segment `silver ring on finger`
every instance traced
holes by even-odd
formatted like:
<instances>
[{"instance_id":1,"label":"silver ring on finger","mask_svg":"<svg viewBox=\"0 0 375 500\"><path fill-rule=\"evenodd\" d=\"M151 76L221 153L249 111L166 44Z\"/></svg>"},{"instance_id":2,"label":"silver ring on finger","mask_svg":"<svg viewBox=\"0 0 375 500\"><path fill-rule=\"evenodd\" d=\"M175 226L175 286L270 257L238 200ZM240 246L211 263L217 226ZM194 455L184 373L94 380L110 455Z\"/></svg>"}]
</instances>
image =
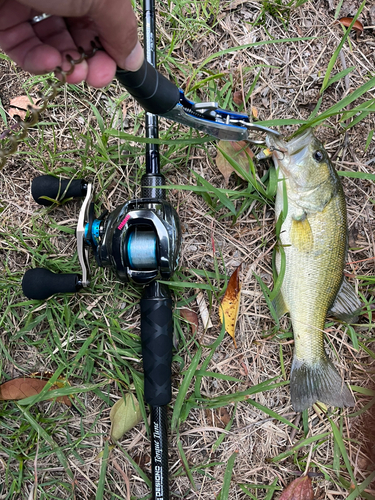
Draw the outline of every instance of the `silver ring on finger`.
<instances>
[{"instance_id":1,"label":"silver ring on finger","mask_svg":"<svg viewBox=\"0 0 375 500\"><path fill-rule=\"evenodd\" d=\"M38 15L37 15L31 18L29 22L30 22L31 25L33 25L45 20L46 19L52 16L50 15L52 14L43 13Z\"/></svg>"}]
</instances>

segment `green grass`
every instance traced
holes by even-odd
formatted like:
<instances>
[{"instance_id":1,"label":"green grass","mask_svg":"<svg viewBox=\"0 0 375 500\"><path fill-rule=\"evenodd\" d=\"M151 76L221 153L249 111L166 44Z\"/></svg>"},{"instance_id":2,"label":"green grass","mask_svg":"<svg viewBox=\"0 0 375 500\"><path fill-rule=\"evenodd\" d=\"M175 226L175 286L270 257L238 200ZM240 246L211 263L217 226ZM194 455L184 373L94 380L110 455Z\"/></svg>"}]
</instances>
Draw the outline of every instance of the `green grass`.
<instances>
[{"instance_id":1,"label":"green grass","mask_svg":"<svg viewBox=\"0 0 375 500\"><path fill-rule=\"evenodd\" d=\"M0 247L3 269L0 276L0 370L2 382L41 367L70 379L69 386L18 401L0 403L0 459L5 471L0 481L0 492L7 500L25 498L34 484L36 499L77 498L122 498L123 481L110 464L114 456L140 491L138 498L150 498L149 465L141 464L137 448L126 449L136 437L144 457L151 453L138 428L112 451L108 443L108 410L123 392L133 391L140 402L145 421L149 412L143 401L143 380L138 305L142 289L119 281L109 272L94 266L92 287L76 295L56 296L45 302L26 300L19 286L26 268L44 266L54 272L80 272L73 239L77 210L72 203L21 215L23 219L11 218L2 199L0 209L5 213L0 226ZM223 373L217 364L233 355L224 331L216 323L213 332L192 336L179 316L178 307L195 306L196 290L203 290L213 317L227 282L227 263L217 250L210 263L197 261L180 266L170 283L176 306L174 317L174 397L170 410L171 485L175 492L180 488L187 495L203 486L202 500L215 493L222 500L233 497L271 500L284 485L275 477L272 467L289 483L288 470L304 470L312 446L315 467L333 487L336 483L347 492L347 498L373 498L365 492L374 475L356 478L344 421L339 411L327 415L325 429L312 427L314 412L306 413L296 426L293 415L284 415L284 408L264 403L288 390L291 333L272 310L272 300L282 281L282 272L271 293L259 274L257 291L262 293L271 313L258 327L254 351L264 342L264 332L268 343L277 342L276 359L280 367L277 376L272 370L260 372L258 381L244 387L244 376L239 373L234 359ZM11 189L10 177L19 188L16 195L25 197L30 185L22 178L24 169L29 177L50 172L63 177L83 177L95 182L97 214L138 194L144 166L143 112L128 105L127 113L132 129L116 127L116 114L128 97L111 86L103 92L111 105L83 84L66 87L68 108L60 97L15 155L15 163L4 168L2 182ZM246 180L233 179L225 190L217 173L209 173L215 168L210 138L162 120L160 133L161 165L168 182L168 195L186 217L193 196L207 221L213 220L222 227L236 240L241 238L239 230L248 227L249 219L257 220L260 233L266 212L272 210L277 183L275 169L251 164L247 174L233 158L226 158ZM239 46L229 43L227 48L217 47L197 62L192 55L197 46L216 34L220 26L221 1L207 2L162 2L159 15L169 39L159 32L158 57L164 73L183 85L192 100L218 100L220 107L237 110L232 94L239 84L234 61L227 71L221 63L247 51L265 50L269 46L304 46L312 41L312 37L285 35ZM323 71L321 99L310 117L279 118L261 121L271 127L292 127L288 133L311 126L337 127L338 133L357 131L374 112L374 76L368 75L345 98L332 102L330 93L354 67L341 71L336 64L340 46L346 45L345 35ZM268 484L256 475L251 481L242 481L241 453L226 450L233 443L231 433L239 432L241 417L260 421L257 442L261 444L263 419L289 434L295 427L298 433L291 447L284 442L261 466L273 472ZM370 316L348 330L350 347L375 359L372 336L374 275L357 275L359 288ZM215 435L206 456L200 455L184 440L186 431L206 425L199 420L206 410L213 412L224 406L233 414L223 433ZM290 25L290 12L304 2L274 2L261 3L256 24L264 24L270 15L276 17L279 27ZM261 82L264 70L277 70L277 66L260 63L243 66L243 76L251 82L244 92L249 98ZM370 388L352 385L363 406L348 416L353 419L374 402ZM375 179L374 173L352 169L338 172L363 186ZM46 88L46 77L31 77L25 84L25 92ZM67 394L72 395L73 410L49 400ZM363 140L363 148L371 151L374 131L370 129ZM60 121L66 112L81 119ZM7 116L0 102L0 115L6 127ZM202 172L199 162L201 157L209 167ZM38 479L35 483L34 463L38 465ZM272 273L271 259L263 264ZM209 240L203 254L211 251ZM264 249L271 243L265 236ZM11 202L18 199L9 193ZM188 230L196 231L191 222Z\"/></svg>"}]
</instances>

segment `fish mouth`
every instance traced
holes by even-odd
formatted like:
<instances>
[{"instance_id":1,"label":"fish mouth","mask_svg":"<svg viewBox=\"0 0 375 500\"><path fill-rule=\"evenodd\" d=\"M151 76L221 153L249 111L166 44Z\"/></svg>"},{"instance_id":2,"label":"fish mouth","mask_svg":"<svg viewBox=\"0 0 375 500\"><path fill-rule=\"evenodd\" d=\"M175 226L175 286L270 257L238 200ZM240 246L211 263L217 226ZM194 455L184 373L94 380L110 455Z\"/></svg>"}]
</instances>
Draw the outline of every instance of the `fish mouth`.
<instances>
[{"instance_id":1,"label":"fish mouth","mask_svg":"<svg viewBox=\"0 0 375 500\"><path fill-rule=\"evenodd\" d=\"M283 139L283 138L279 136L275 136L274 134L267 134L266 137L266 144L268 148L272 151L282 151L287 150L287 144Z\"/></svg>"},{"instance_id":2,"label":"fish mouth","mask_svg":"<svg viewBox=\"0 0 375 500\"><path fill-rule=\"evenodd\" d=\"M308 146L313 138L313 133L311 128L309 128L297 136L292 138L289 142L285 142L283 139L276 136L270 134L266 136L266 142L267 146L271 151L275 151L281 153L289 157L297 155L300 156ZM283 158L278 155L280 160L284 159Z\"/></svg>"},{"instance_id":3,"label":"fish mouth","mask_svg":"<svg viewBox=\"0 0 375 500\"><path fill-rule=\"evenodd\" d=\"M301 134L296 136L293 139L287 143L288 154L291 156L300 154L311 142L313 138L313 132L311 128L310 128L306 130Z\"/></svg>"}]
</instances>

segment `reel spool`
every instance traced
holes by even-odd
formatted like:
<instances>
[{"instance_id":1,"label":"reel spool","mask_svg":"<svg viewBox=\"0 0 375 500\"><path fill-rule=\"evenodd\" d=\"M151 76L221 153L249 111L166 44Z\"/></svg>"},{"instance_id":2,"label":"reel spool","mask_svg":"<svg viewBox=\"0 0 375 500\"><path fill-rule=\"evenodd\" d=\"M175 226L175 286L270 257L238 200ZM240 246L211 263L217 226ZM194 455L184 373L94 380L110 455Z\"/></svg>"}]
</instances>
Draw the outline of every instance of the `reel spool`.
<instances>
[{"instance_id":1,"label":"reel spool","mask_svg":"<svg viewBox=\"0 0 375 500\"><path fill-rule=\"evenodd\" d=\"M31 269L25 273L22 283L24 294L31 299L45 300L56 293L76 293L80 288L90 286L90 277L89 252L91 248L99 267L110 267L121 281L144 285L158 279L169 280L178 265L178 259L181 242L181 232L178 214L165 199L165 192L161 187L165 179L159 174L146 174L142 180L142 198L130 200L110 213L105 212L96 219L94 209L92 184L82 180L62 180L46 175L35 178L32 184L32 194L35 201L44 206L51 206L55 201L59 202L73 198L84 198L77 225L76 235L78 256L82 270L82 276L75 274L56 274L44 268Z\"/></svg>"}]
</instances>

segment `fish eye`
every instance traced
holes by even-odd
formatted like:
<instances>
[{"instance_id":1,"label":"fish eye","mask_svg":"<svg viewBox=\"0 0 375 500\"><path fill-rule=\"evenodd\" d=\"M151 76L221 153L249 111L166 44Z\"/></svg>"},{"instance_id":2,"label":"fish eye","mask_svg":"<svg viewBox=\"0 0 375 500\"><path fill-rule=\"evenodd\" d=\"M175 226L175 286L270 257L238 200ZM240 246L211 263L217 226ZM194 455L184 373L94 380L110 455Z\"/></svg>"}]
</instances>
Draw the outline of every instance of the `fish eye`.
<instances>
[{"instance_id":1,"label":"fish eye","mask_svg":"<svg viewBox=\"0 0 375 500\"><path fill-rule=\"evenodd\" d=\"M321 162L322 161L324 157L323 153L319 150L317 150L313 153L313 157L317 162Z\"/></svg>"}]
</instances>

